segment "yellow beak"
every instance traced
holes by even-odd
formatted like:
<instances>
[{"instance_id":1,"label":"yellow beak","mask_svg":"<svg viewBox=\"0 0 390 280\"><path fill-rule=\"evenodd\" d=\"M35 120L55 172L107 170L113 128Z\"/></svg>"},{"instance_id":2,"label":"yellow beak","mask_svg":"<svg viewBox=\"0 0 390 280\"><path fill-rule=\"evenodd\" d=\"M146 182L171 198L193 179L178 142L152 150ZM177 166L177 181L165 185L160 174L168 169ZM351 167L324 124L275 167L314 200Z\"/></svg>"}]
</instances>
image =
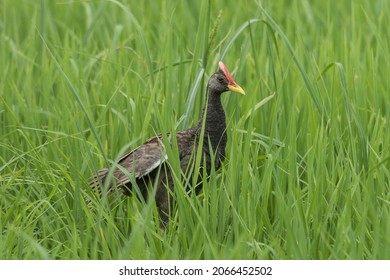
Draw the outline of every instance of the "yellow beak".
<instances>
[{"instance_id":1,"label":"yellow beak","mask_svg":"<svg viewBox=\"0 0 390 280\"><path fill-rule=\"evenodd\" d=\"M231 91L239 93L243 95L245 95L245 94L244 90L238 85L237 84L233 85L228 85L228 89Z\"/></svg>"}]
</instances>

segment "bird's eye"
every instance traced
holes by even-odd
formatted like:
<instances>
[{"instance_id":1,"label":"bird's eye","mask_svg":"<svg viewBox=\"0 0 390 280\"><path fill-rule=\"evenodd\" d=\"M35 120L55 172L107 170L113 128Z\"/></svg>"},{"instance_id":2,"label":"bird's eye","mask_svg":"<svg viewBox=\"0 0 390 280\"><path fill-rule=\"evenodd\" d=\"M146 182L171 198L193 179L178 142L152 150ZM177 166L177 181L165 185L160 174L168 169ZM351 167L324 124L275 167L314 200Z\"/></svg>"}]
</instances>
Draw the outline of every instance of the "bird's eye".
<instances>
[{"instance_id":1,"label":"bird's eye","mask_svg":"<svg viewBox=\"0 0 390 280\"><path fill-rule=\"evenodd\" d=\"M218 80L220 83L224 83L225 81L224 77L220 76L219 75Z\"/></svg>"}]
</instances>

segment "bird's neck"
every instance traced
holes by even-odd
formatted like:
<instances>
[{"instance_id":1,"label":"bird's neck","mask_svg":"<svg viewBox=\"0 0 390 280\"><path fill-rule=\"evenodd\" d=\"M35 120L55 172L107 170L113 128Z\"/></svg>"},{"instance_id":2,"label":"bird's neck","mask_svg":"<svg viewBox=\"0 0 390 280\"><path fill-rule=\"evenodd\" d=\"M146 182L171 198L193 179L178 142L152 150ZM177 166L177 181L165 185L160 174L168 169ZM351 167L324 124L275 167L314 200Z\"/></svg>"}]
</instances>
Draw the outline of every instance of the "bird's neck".
<instances>
[{"instance_id":1,"label":"bird's neck","mask_svg":"<svg viewBox=\"0 0 390 280\"><path fill-rule=\"evenodd\" d=\"M226 131L226 119L224 110L221 101L221 95L218 93L208 92L206 105L203 110L198 124L199 131L200 131L204 122L205 122L203 147L209 146L209 142L210 140L214 152L218 149L219 152L224 154L224 150L226 145L227 140ZM204 116L206 118L204 121Z\"/></svg>"}]
</instances>

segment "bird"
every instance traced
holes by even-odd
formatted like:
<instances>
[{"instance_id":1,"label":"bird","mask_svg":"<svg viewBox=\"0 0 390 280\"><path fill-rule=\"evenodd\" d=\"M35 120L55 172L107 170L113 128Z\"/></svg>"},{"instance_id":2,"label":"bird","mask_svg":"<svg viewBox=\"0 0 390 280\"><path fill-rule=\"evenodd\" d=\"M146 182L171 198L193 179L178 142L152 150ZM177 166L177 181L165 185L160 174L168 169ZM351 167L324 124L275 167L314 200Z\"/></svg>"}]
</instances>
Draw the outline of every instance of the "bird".
<instances>
[{"instance_id":1,"label":"bird","mask_svg":"<svg viewBox=\"0 0 390 280\"><path fill-rule=\"evenodd\" d=\"M155 186L155 201L161 222L164 227L168 223L173 210L172 192L174 187L174 182L164 147L163 134L158 134L148 140L138 147L120 157L113 167L113 171L109 172L110 168L100 169L89 181L89 185L94 192L98 192L101 198L103 189L108 197L120 188L124 195L130 195L135 192L146 200L151 191L151 187ZM245 95L244 91L233 79L224 63L220 61L216 72L210 76L206 91L206 101L198 122L194 127L174 133L176 140L180 161L181 172L195 172L192 167L195 159L194 153L201 151L202 157L200 168L205 168L206 174L210 174L213 158L215 170L219 169L225 157L225 150L227 143L227 129L225 112L221 100L221 94L225 92L230 91ZM165 133L167 138L172 137L171 133ZM202 145L201 149L197 146Z\"/></svg>"}]
</instances>

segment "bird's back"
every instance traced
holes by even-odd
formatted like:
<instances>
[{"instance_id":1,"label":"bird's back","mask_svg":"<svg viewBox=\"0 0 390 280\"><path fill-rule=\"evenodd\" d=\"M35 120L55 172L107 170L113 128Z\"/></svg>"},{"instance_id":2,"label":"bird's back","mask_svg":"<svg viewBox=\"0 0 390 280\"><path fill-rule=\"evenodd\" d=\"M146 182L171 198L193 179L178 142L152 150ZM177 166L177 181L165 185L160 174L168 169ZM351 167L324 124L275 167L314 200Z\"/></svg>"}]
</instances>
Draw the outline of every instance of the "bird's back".
<instances>
[{"instance_id":1,"label":"bird's back","mask_svg":"<svg viewBox=\"0 0 390 280\"><path fill-rule=\"evenodd\" d=\"M102 187L110 180L108 188L108 194L113 193L116 188L125 188L126 194L128 193L127 190L131 190L132 184L136 183L141 185L140 187L144 188L149 181L159 179L157 176L156 171L163 166L167 159L167 155L164 147L162 134L151 138L135 149L125 154L115 162L113 164L113 171L111 171L112 176L109 176L111 169L105 168L97 172L97 174L90 179L89 184L91 188L101 194ZM188 164L193 157L194 145L196 137L196 132L193 128L188 130L176 133L176 139L180 160L180 164L182 171L186 170ZM169 139L170 135L168 132L167 136Z\"/></svg>"}]
</instances>

